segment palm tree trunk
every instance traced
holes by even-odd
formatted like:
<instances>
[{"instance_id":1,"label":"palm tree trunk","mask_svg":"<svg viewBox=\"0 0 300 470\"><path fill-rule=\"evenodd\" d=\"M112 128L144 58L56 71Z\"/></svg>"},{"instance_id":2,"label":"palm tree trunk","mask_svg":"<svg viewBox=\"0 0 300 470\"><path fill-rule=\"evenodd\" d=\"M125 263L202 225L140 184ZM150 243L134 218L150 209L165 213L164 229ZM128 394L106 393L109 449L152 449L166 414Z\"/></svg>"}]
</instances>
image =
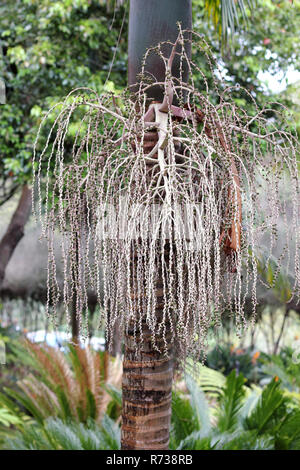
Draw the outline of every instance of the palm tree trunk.
<instances>
[{"instance_id":1,"label":"palm tree trunk","mask_svg":"<svg viewBox=\"0 0 300 470\"><path fill-rule=\"evenodd\" d=\"M159 43L165 41L170 41L175 42L179 32L177 23L180 22L182 29L192 30L192 0L130 0L129 32L128 43L128 82L134 92L135 88L132 86L137 83L139 74L140 74L145 53L151 47L155 46ZM165 67L160 57L155 52L148 55L145 71L150 73L158 81L164 81L165 77ZM146 92L148 96L157 101L163 101L163 92L161 87L153 87ZM172 74L175 77L180 77L180 62L177 56L173 61ZM166 57L170 56L172 46L165 44L162 50ZM188 69L184 63L183 68L183 80L186 81L188 77ZM186 45L187 54L191 54L190 48Z\"/></svg>"},{"instance_id":2,"label":"palm tree trunk","mask_svg":"<svg viewBox=\"0 0 300 470\"><path fill-rule=\"evenodd\" d=\"M122 390L123 391L122 449L127 450L168 450L171 412L172 384L173 374L173 357L171 346L164 354L153 348L151 332L144 318L142 325L143 340L140 335L134 333L134 324L129 328L125 337L125 343ZM156 312L159 322L163 314L162 291L162 281L157 283L157 307ZM160 350L164 350L165 344L163 337L156 339L156 345ZM171 345L171 332L167 325L165 338L168 345ZM137 351L136 343L140 343Z\"/></svg>"},{"instance_id":3,"label":"palm tree trunk","mask_svg":"<svg viewBox=\"0 0 300 470\"><path fill-rule=\"evenodd\" d=\"M170 326L166 325L164 338L155 338L158 349L154 348L149 327L144 319L142 323L142 338L134 329L134 324L125 332L122 393L123 397L122 422L122 450L166 450L169 446L173 369L173 356ZM146 50L162 41L176 41L178 34L177 22L180 21L183 29L192 29L192 17L191 0L130 0L130 7L128 53L128 80L131 87L137 82ZM146 69L159 81L165 79L165 66L154 53L148 59ZM157 265L158 277L156 288L157 307L156 314L159 322L163 314L163 298L162 294L163 282L159 275L160 269ZM161 89L148 89L148 96L159 101L163 100ZM179 63L175 57L172 70L174 76L180 76ZM171 50L171 46L167 46L164 52L167 57ZM165 352L165 339L170 348ZM188 75L188 70L184 70L184 80ZM168 248L164 255L168 256ZM138 350L135 343L139 343Z\"/></svg>"}]
</instances>

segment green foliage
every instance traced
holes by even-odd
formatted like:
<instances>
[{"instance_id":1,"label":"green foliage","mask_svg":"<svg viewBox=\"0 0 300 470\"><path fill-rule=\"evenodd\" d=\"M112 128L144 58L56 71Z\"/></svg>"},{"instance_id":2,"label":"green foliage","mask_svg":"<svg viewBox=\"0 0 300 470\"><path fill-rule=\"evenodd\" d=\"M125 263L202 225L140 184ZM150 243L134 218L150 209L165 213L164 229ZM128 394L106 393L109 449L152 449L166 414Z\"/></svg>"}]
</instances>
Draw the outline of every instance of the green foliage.
<instances>
[{"instance_id":1,"label":"green foliage","mask_svg":"<svg viewBox=\"0 0 300 470\"><path fill-rule=\"evenodd\" d=\"M122 393L120 389L111 384L108 384L103 386L105 391L106 391L111 398L111 400L108 404L106 411L107 412L108 416L115 420L116 420L120 417L122 408Z\"/></svg>"},{"instance_id":2,"label":"green foliage","mask_svg":"<svg viewBox=\"0 0 300 470\"><path fill-rule=\"evenodd\" d=\"M277 300L282 304L289 302L292 296L292 286L293 280L286 274L280 268L278 261L273 258L272 260L270 259L267 261L261 254L260 258L257 258L257 265L258 271L263 280L268 287L271 288L274 295Z\"/></svg>"},{"instance_id":3,"label":"green foliage","mask_svg":"<svg viewBox=\"0 0 300 470\"><path fill-rule=\"evenodd\" d=\"M251 0L240 0L237 2L234 0L205 0L205 9L208 15L212 18L214 26L217 32L222 36L223 40L228 41L228 35L234 34L236 27L239 27L241 18L244 19L246 18L249 11L253 9L256 2Z\"/></svg>"},{"instance_id":4,"label":"green foliage","mask_svg":"<svg viewBox=\"0 0 300 470\"><path fill-rule=\"evenodd\" d=\"M212 450L216 449L216 446L212 444L211 438L209 437L203 437L201 432L200 431L193 432L183 440L180 443L177 449L178 450Z\"/></svg>"},{"instance_id":5,"label":"green foliage","mask_svg":"<svg viewBox=\"0 0 300 470\"><path fill-rule=\"evenodd\" d=\"M0 327L0 342L4 343L5 351L5 365L0 365L0 390L3 390L3 386L13 387L18 379L19 379L25 375L27 371L26 368L17 358L14 352L14 346L20 337L20 332L16 331L15 327L11 325L7 327Z\"/></svg>"},{"instance_id":6,"label":"green foliage","mask_svg":"<svg viewBox=\"0 0 300 470\"><path fill-rule=\"evenodd\" d=\"M105 384L112 366L109 362L106 353L93 351L87 347L85 348L70 346L66 355L60 351L45 345L41 347L26 341L26 347L20 345L15 347L15 353L21 362L29 368L30 373L23 379L18 381L17 389L4 387L4 393L0 394L0 405L18 416L23 415L23 410L41 424L47 418L51 416L58 417L65 421L71 419L86 423L88 419L100 420L110 400L109 396L101 385ZM112 380L118 382L118 370Z\"/></svg>"},{"instance_id":7,"label":"green foliage","mask_svg":"<svg viewBox=\"0 0 300 470\"><path fill-rule=\"evenodd\" d=\"M212 396L218 397L222 391L225 384L225 378L222 372L217 371L210 368L206 366L195 363L192 359L187 359L186 369L187 373L193 377L197 385L206 393Z\"/></svg>"},{"instance_id":8,"label":"green foliage","mask_svg":"<svg viewBox=\"0 0 300 470\"><path fill-rule=\"evenodd\" d=\"M300 449L300 409L288 409L289 400L280 389L280 384L273 379L267 387L263 391L260 401L252 412L245 420L245 429L254 430L259 435L268 434L274 437L274 445L276 449L285 450L291 450Z\"/></svg>"},{"instance_id":9,"label":"green foliage","mask_svg":"<svg viewBox=\"0 0 300 470\"><path fill-rule=\"evenodd\" d=\"M172 397L172 421L170 438L170 442L171 448L176 448L176 443L183 441L192 433L197 424L194 411L190 404L188 400L187 400L178 393L173 392Z\"/></svg>"},{"instance_id":10,"label":"green foliage","mask_svg":"<svg viewBox=\"0 0 300 470\"><path fill-rule=\"evenodd\" d=\"M47 0L29 0L25 2L9 0L0 4L0 77L6 84L6 104L1 106L0 121L0 179L7 181L7 187L0 200L9 196L11 190L31 178L32 170L31 165L32 147L44 110L50 107L74 88L85 86L101 90L104 86L117 43L124 12L123 8L115 12L107 9L103 3L96 0L57 1ZM120 88L126 86L126 39L121 38L119 50L106 88ZM127 21L124 22L123 36L126 38Z\"/></svg>"},{"instance_id":11,"label":"green foliage","mask_svg":"<svg viewBox=\"0 0 300 470\"><path fill-rule=\"evenodd\" d=\"M207 399L198 391L195 382L188 382L190 397L197 396L201 399L188 399L182 396L173 398L173 407L171 437L171 448L183 450L243 450L300 449L300 428L299 424L300 414L299 409L293 409L291 399L286 396L281 388L278 379L272 380L262 392L258 400L256 392L252 392L244 386L244 379L241 373L238 377L233 370L226 379L225 385L220 395L216 407L215 400L209 407L209 415ZM185 431L182 433L182 423L186 414ZM203 412L207 417L200 419L194 417L203 416Z\"/></svg>"},{"instance_id":12,"label":"green foliage","mask_svg":"<svg viewBox=\"0 0 300 470\"><path fill-rule=\"evenodd\" d=\"M1 105L0 122L0 179L6 181L6 188L0 196L0 203L9 198L23 182L31 179L31 167L32 145L45 110L58 102L74 88L84 86L95 88L99 93L103 89L118 40L121 26L124 18L123 29L117 53L105 90L119 90L127 84L127 37L128 19L127 2L120 0L116 1L78 0L74 2L63 0L53 2L49 0L29 0L25 2L8 0L0 4L0 78L4 80L6 87L6 105ZM251 94L241 97L239 93L232 92L241 105L254 110L253 96L261 106L266 102L266 94L258 74L269 69L273 73L280 71L284 74L290 67L299 68L299 56L293 52L299 48L300 2L262 0L258 2L247 0L236 2L232 0L193 0L193 24L196 31L205 35L222 67L229 85L242 84ZM220 24L222 24L224 34L233 33L235 24L240 26L235 35L234 49L221 51L219 39ZM279 99L294 109L295 96L284 93ZM203 84L201 75L195 77L199 90ZM213 85L211 72L205 65L205 73ZM242 18L249 16L248 28ZM208 24L208 16L214 20ZM78 123L74 122L74 133ZM196 62L203 59L196 57ZM50 117L49 126L53 123Z\"/></svg>"},{"instance_id":13,"label":"green foliage","mask_svg":"<svg viewBox=\"0 0 300 470\"><path fill-rule=\"evenodd\" d=\"M299 70L299 54L294 53L300 48L299 28L300 24L300 1L294 1L292 5L289 0L261 0L256 2L247 23L240 21L240 28L235 32L230 40L232 47L221 50L219 31L215 30L213 24L207 25L206 17L207 13L205 7L206 0L195 0L193 14L194 29L205 36L206 40L212 45L214 55L218 58L225 80L229 86L241 85L250 92L241 96L241 92L230 91L241 106L247 106L247 110L256 113L253 97L261 108L268 101L272 100L283 103L291 110L298 121L299 105L295 106L295 93L272 93L264 83L262 73L267 71L272 75L280 74L284 82L287 70ZM202 80L200 76L196 77L198 89L202 86ZM210 2L219 5L224 2L217 1ZM210 72L206 69L206 76L209 77ZM237 14L242 20L242 12ZM270 113L268 117L277 118ZM202 59L196 58L197 62ZM299 121L296 126L299 128Z\"/></svg>"},{"instance_id":14,"label":"green foliage","mask_svg":"<svg viewBox=\"0 0 300 470\"><path fill-rule=\"evenodd\" d=\"M106 5L108 11L110 11L113 9L119 8L121 6L127 3L128 3L129 0L99 0L100 2L100 4Z\"/></svg>"},{"instance_id":15,"label":"green foliage","mask_svg":"<svg viewBox=\"0 0 300 470\"><path fill-rule=\"evenodd\" d=\"M42 424L26 425L22 431L6 441L4 445L4 449L19 450L120 450L120 427L106 415L104 415L101 426L100 426L91 419L85 424L72 421L65 422L57 418L49 418Z\"/></svg>"},{"instance_id":16,"label":"green foliage","mask_svg":"<svg viewBox=\"0 0 300 470\"><path fill-rule=\"evenodd\" d=\"M222 372L226 377L234 369L242 373L245 378L252 380L254 372L253 369L252 355L249 349L245 350L241 349L236 349L232 347L222 346L218 344L208 354L205 363L209 368Z\"/></svg>"},{"instance_id":17,"label":"green foliage","mask_svg":"<svg viewBox=\"0 0 300 470\"><path fill-rule=\"evenodd\" d=\"M236 378L236 372L233 370L227 378L225 387L223 392L220 398L219 404L220 408L219 407L218 427L221 432L229 432L236 426L238 414L242 406L244 397L245 395L245 391L243 387L244 383L244 378L242 374L239 374Z\"/></svg>"},{"instance_id":18,"label":"green foliage","mask_svg":"<svg viewBox=\"0 0 300 470\"><path fill-rule=\"evenodd\" d=\"M177 391L173 393L170 449L190 450L300 450L300 410L293 408L291 399L285 395L277 379L272 380L263 390L259 397L257 391L251 391L245 386L242 374L237 376L233 370L225 380L225 384L217 401L209 395L205 394L189 376L187 380L189 397ZM99 450L118 450L120 446L120 429L117 421L104 414L100 424L89 418L83 423L71 419L49 418L36 421L18 423L19 430L7 439L3 447L8 449ZM109 387L117 403L120 404L120 393L116 387ZM16 410L16 405L12 402L11 406ZM5 397L7 408L9 399Z\"/></svg>"},{"instance_id":19,"label":"green foliage","mask_svg":"<svg viewBox=\"0 0 300 470\"><path fill-rule=\"evenodd\" d=\"M253 433L241 430L243 431L236 431L232 433L227 433L214 436L217 441L215 445L216 450L273 450L272 437L265 436L261 437L258 437L255 432Z\"/></svg>"},{"instance_id":20,"label":"green foliage","mask_svg":"<svg viewBox=\"0 0 300 470\"><path fill-rule=\"evenodd\" d=\"M269 433L272 434L278 426L281 419L285 416L287 400L280 389L280 384L273 379L267 387L263 390L261 398L255 408L251 413L250 416L245 418L245 428L251 430L255 430L259 434Z\"/></svg>"},{"instance_id":21,"label":"green foliage","mask_svg":"<svg viewBox=\"0 0 300 470\"><path fill-rule=\"evenodd\" d=\"M299 450L300 446L300 435L299 431L300 427L300 413L298 409L296 412L289 412L284 420L276 437L276 448L283 450Z\"/></svg>"},{"instance_id":22,"label":"green foliage","mask_svg":"<svg viewBox=\"0 0 300 470\"><path fill-rule=\"evenodd\" d=\"M205 397L204 393L196 384L191 378L187 378L187 384L191 397L190 401L191 403L192 409L196 411L195 415L197 426L200 428L203 435L208 435L211 430L211 426L209 414L209 407Z\"/></svg>"},{"instance_id":23,"label":"green foliage","mask_svg":"<svg viewBox=\"0 0 300 470\"><path fill-rule=\"evenodd\" d=\"M118 425L111 419L106 415L105 414L102 423L103 441L102 447L106 450L116 450L120 449L120 429Z\"/></svg>"},{"instance_id":24,"label":"green foliage","mask_svg":"<svg viewBox=\"0 0 300 470\"><path fill-rule=\"evenodd\" d=\"M0 424L1 424L7 427L14 425L21 424L22 422L22 420L17 416L9 410L5 408L0 408Z\"/></svg>"},{"instance_id":25,"label":"green foliage","mask_svg":"<svg viewBox=\"0 0 300 470\"><path fill-rule=\"evenodd\" d=\"M298 401L300 402L300 365L299 361L295 361L294 356L294 350L290 347L286 347L281 349L278 355L270 355L263 353L259 361L262 363L262 370L265 375L270 378L276 376L279 378L282 384L289 393L290 391L290 397L294 396L295 398L299 395Z\"/></svg>"},{"instance_id":26,"label":"green foliage","mask_svg":"<svg viewBox=\"0 0 300 470\"><path fill-rule=\"evenodd\" d=\"M23 429L23 426L29 421L28 416L21 412L14 402L4 395L0 394L0 401L1 402L0 409L0 448L5 440L10 436L14 435L16 429Z\"/></svg>"},{"instance_id":27,"label":"green foliage","mask_svg":"<svg viewBox=\"0 0 300 470\"><path fill-rule=\"evenodd\" d=\"M105 386L104 387L107 392L111 397L113 401L115 401L116 404L121 407L122 405L122 394L121 390L120 390L113 385L111 384L109 384Z\"/></svg>"}]
</instances>

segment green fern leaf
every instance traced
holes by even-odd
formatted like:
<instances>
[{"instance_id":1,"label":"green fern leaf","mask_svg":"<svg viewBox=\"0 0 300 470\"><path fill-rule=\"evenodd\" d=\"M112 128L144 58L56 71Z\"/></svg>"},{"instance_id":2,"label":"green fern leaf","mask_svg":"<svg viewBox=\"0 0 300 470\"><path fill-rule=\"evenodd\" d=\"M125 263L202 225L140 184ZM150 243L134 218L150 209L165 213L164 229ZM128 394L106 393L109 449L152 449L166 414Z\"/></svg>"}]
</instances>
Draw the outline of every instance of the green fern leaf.
<instances>
[{"instance_id":1,"label":"green fern leaf","mask_svg":"<svg viewBox=\"0 0 300 470\"><path fill-rule=\"evenodd\" d=\"M172 395L172 408L171 425L170 442L170 446L172 449L176 449L180 443L182 441L194 431L197 425L194 411L189 400L181 396L178 392L174 391Z\"/></svg>"},{"instance_id":2,"label":"green fern leaf","mask_svg":"<svg viewBox=\"0 0 300 470\"><path fill-rule=\"evenodd\" d=\"M191 395L191 404L194 411L196 415L198 427L202 432L202 435L205 436L209 434L211 430L210 416L208 403L206 399L204 394L191 377L187 377L186 381L189 391Z\"/></svg>"},{"instance_id":3,"label":"green fern leaf","mask_svg":"<svg viewBox=\"0 0 300 470\"><path fill-rule=\"evenodd\" d=\"M219 431L224 432L232 430L236 425L238 421L238 414L243 404L243 400L245 396L244 383L244 378L242 374L239 374L237 377L234 369L226 379L226 383L221 397L219 402L220 406L218 421L218 427Z\"/></svg>"},{"instance_id":4,"label":"green fern leaf","mask_svg":"<svg viewBox=\"0 0 300 470\"><path fill-rule=\"evenodd\" d=\"M86 391L87 405L87 416L88 416L93 419L96 419L97 412L97 408L95 398L91 390L87 389Z\"/></svg>"},{"instance_id":5,"label":"green fern leaf","mask_svg":"<svg viewBox=\"0 0 300 470\"><path fill-rule=\"evenodd\" d=\"M280 383L274 379L273 379L263 391L259 401L249 417L246 418L244 422L244 427L249 430L256 430L257 434L260 435L264 433L275 433L276 428L280 427L282 421L283 421L286 414L286 408L287 398L285 397L280 389Z\"/></svg>"},{"instance_id":6,"label":"green fern leaf","mask_svg":"<svg viewBox=\"0 0 300 470\"><path fill-rule=\"evenodd\" d=\"M195 431L192 433L182 441L180 443L177 449L178 450L214 450L214 446L211 442L211 438L207 436L202 436L202 435L201 431Z\"/></svg>"}]
</instances>

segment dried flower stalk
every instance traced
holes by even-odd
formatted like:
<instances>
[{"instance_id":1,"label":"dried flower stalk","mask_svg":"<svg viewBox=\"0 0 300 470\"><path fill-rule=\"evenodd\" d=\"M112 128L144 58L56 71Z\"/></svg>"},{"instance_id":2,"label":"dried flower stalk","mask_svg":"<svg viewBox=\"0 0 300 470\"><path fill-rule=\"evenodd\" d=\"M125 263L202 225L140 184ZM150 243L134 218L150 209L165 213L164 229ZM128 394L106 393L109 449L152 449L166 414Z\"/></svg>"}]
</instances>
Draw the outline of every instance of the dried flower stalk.
<instances>
[{"instance_id":1,"label":"dried flower stalk","mask_svg":"<svg viewBox=\"0 0 300 470\"><path fill-rule=\"evenodd\" d=\"M102 302L100 267L103 273L103 320L109 319L107 328L112 332L117 324L123 332L130 326L141 336L144 319L150 329L155 347L157 338L165 337L167 323L174 344L181 356L192 355L198 358L206 347L207 331L211 325L220 326L222 313L227 309L234 313L238 329L242 330L246 323L244 312L246 298L251 296L254 315L257 303L256 288L258 282L257 261L263 243L268 246L267 260L272 258L277 241L279 220L283 213L286 226L286 243L278 266L294 272L295 280L291 297L299 296L299 182L297 164L298 141L286 125L284 107L280 117L280 129L276 128L276 121L268 118L270 108L257 109L255 116L247 114L247 109L238 107L231 95L233 87L226 87L220 78L219 66L212 57L206 41L195 34L180 31L170 57L164 57L161 44L146 53L144 65L150 52L159 54L166 67L166 81L158 83L143 72L135 95L126 90L122 95L99 94L89 89L76 89L57 108L57 115L43 151L34 157L37 167L34 175L44 236L48 239L49 256L48 273L48 304L54 316L58 302L63 301L68 312L76 293L76 309L83 333L87 333L88 289L94 290ZM56 264L53 247L53 237L57 226L62 236L62 257L64 265L64 289L60 291L56 278ZM204 73L184 51L190 41L197 54L203 54L214 77L214 87L210 90ZM174 54L180 55L181 67L188 65L190 72L190 83L172 77L171 71ZM72 116L80 111L83 115L70 153L65 147ZM146 93L153 85L161 86L165 93L163 103L149 103ZM158 280L163 302L163 315L156 316ZM193 71L202 77L202 91L198 90L193 79ZM281 193L282 180L288 182L289 198ZM42 211L42 190L46 191L46 209ZM169 339L159 348L167 353ZM247 90L240 88L240 92L255 100ZM290 245L296 246L295 256L291 256ZM46 176L43 171L45 160L47 164Z\"/></svg>"}]
</instances>

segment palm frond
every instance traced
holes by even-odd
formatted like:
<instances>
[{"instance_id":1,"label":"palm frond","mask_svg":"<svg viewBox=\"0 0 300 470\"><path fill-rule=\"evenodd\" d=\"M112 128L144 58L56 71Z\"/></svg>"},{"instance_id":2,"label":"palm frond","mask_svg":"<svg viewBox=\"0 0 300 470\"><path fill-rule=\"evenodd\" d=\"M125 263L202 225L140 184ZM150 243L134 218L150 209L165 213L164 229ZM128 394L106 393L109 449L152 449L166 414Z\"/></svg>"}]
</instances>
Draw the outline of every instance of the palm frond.
<instances>
[{"instance_id":1,"label":"palm frond","mask_svg":"<svg viewBox=\"0 0 300 470\"><path fill-rule=\"evenodd\" d=\"M227 433L215 434L212 440L212 444L216 450L274 450L273 438L270 436L266 436L258 437L256 433L248 431L241 430L237 430L232 433Z\"/></svg>"},{"instance_id":2,"label":"palm frond","mask_svg":"<svg viewBox=\"0 0 300 470\"><path fill-rule=\"evenodd\" d=\"M65 356L60 350L51 347L45 344L41 345L33 343L27 339L24 343L29 354L28 355L32 362L32 369L36 371L45 384L50 388L54 388L58 386L65 390L73 391L74 395L76 395L77 384L73 377L73 373ZM72 403L73 407L74 403Z\"/></svg>"},{"instance_id":3,"label":"palm frond","mask_svg":"<svg viewBox=\"0 0 300 470\"><path fill-rule=\"evenodd\" d=\"M4 448L8 450L57 450L59 449L44 431L40 426L34 425L27 425L22 432L17 434L10 438L6 439L4 444Z\"/></svg>"},{"instance_id":4,"label":"palm frond","mask_svg":"<svg viewBox=\"0 0 300 470\"><path fill-rule=\"evenodd\" d=\"M205 9L209 18L211 18L216 29L220 34L225 42L229 37L233 35L237 27L240 27L240 20L245 21L247 20L249 11L251 12L254 8L256 1L254 0L205 0Z\"/></svg>"},{"instance_id":5,"label":"palm frond","mask_svg":"<svg viewBox=\"0 0 300 470\"><path fill-rule=\"evenodd\" d=\"M40 423L46 418L53 416L65 420L70 418L85 422L90 418L100 421L111 399L109 393L105 390L104 385L109 384L120 387L122 372L121 361L109 358L106 353L94 351L88 347L84 348L70 346L66 353L46 345L31 344L28 340L25 347L17 353L20 360L31 368L32 373L18 382L18 390L6 390L5 394L13 399ZM8 409L5 397L2 393L0 397L0 405Z\"/></svg>"},{"instance_id":6,"label":"palm frond","mask_svg":"<svg viewBox=\"0 0 300 470\"><path fill-rule=\"evenodd\" d=\"M53 419L54 418L49 418L46 428L47 434L53 437L53 439L58 443L60 448L64 450L83 450L80 439L76 432L76 426L74 431L71 426L67 425L62 421Z\"/></svg>"},{"instance_id":7,"label":"palm frond","mask_svg":"<svg viewBox=\"0 0 300 470\"><path fill-rule=\"evenodd\" d=\"M188 376L192 377L196 384L200 387L202 391L209 394L209 396L217 397L221 394L226 381L225 376L220 372L209 368L196 362L189 358L188 358L186 362L186 372Z\"/></svg>"},{"instance_id":8,"label":"palm frond","mask_svg":"<svg viewBox=\"0 0 300 470\"><path fill-rule=\"evenodd\" d=\"M201 430L202 436L206 436L210 433L211 429L211 424L210 420L209 407L208 403L202 390L199 388L191 377L187 377L186 383L190 393L191 397L191 404L195 414L199 430Z\"/></svg>"},{"instance_id":9,"label":"palm frond","mask_svg":"<svg viewBox=\"0 0 300 470\"><path fill-rule=\"evenodd\" d=\"M17 433L14 437L7 439L4 445L6 449L19 450L120 450L120 429L108 416L104 415L103 419L102 428L94 421L90 419L87 424L70 421L66 422L60 419L51 417L46 420L43 424L26 425L21 433Z\"/></svg>"},{"instance_id":10,"label":"palm frond","mask_svg":"<svg viewBox=\"0 0 300 470\"><path fill-rule=\"evenodd\" d=\"M103 445L103 450L119 450L120 448L121 435L119 426L111 419L105 414L102 420L102 429L103 441L104 447Z\"/></svg>"},{"instance_id":11,"label":"palm frond","mask_svg":"<svg viewBox=\"0 0 300 470\"><path fill-rule=\"evenodd\" d=\"M179 443L189 436L195 429L198 430L194 411L189 400L178 392L174 391L172 395L172 409L171 424L170 441L170 445L172 449L177 449Z\"/></svg>"},{"instance_id":12,"label":"palm frond","mask_svg":"<svg viewBox=\"0 0 300 470\"><path fill-rule=\"evenodd\" d=\"M27 378L20 381L18 383L19 388L22 390L27 399L31 401L32 407L35 406L46 419L49 416L57 414L59 406L59 401L56 393L51 390L46 384L39 380L31 374Z\"/></svg>"},{"instance_id":13,"label":"palm frond","mask_svg":"<svg viewBox=\"0 0 300 470\"><path fill-rule=\"evenodd\" d=\"M121 407L122 405L122 392L121 390L116 388L114 385L110 384L108 384L108 385L104 387L107 392L112 399Z\"/></svg>"},{"instance_id":14,"label":"palm frond","mask_svg":"<svg viewBox=\"0 0 300 470\"><path fill-rule=\"evenodd\" d=\"M192 433L182 441L180 443L177 449L178 450L214 450L215 446L213 444L212 446L211 438L206 436L207 437L203 436L201 431L195 431Z\"/></svg>"},{"instance_id":15,"label":"palm frond","mask_svg":"<svg viewBox=\"0 0 300 470\"><path fill-rule=\"evenodd\" d=\"M300 410L293 410L288 413L285 418L279 430L275 439L275 448L278 450L300 450Z\"/></svg>"},{"instance_id":16,"label":"palm frond","mask_svg":"<svg viewBox=\"0 0 300 470\"><path fill-rule=\"evenodd\" d=\"M240 426L242 426L242 424L246 417L250 415L250 414L257 404L261 394L261 390L257 387L251 391L250 388L248 394L240 410L239 415L238 417Z\"/></svg>"},{"instance_id":17,"label":"palm frond","mask_svg":"<svg viewBox=\"0 0 300 470\"><path fill-rule=\"evenodd\" d=\"M0 424L1 424L6 427L11 427L9 426L14 425L21 424L22 423L21 419L16 415L6 408L0 408Z\"/></svg>"},{"instance_id":18,"label":"palm frond","mask_svg":"<svg viewBox=\"0 0 300 470\"><path fill-rule=\"evenodd\" d=\"M287 399L280 388L280 382L273 379L263 391L259 401L257 405L251 413L245 420L244 425L246 429L252 430L256 430L257 434L260 435L264 433L273 433L284 418L286 414L286 409Z\"/></svg>"},{"instance_id":19,"label":"palm frond","mask_svg":"<svg viewBox=\"0 0 300 470\"><path fill-rule=\"evenodd\" d=\"M245 395L244 384L244 377L240 373L237 377L234 369L229 375L226 380L226 384L224 388L223 393L220 398L220 406L218 420L218 428L221 432L225 432L229 431L234 428L237 423L238 419L238 414L242 406Z\"/></svg>"},{"instance_id":20,"label":"palm frond","mask_svg":"<svg viewBox=\"0 0 300 470\"><path fill-rule=\"evenodd\" d=\"M35 403L33 403L30 396L28 397L25 393L21 393L11 389L4 389L4 390L9 397L13 399L19 404L37 420L37 422L42 423L44 418L44 414L39 410L39 406L38 408Z\"/></svg>"}]
</instances>

